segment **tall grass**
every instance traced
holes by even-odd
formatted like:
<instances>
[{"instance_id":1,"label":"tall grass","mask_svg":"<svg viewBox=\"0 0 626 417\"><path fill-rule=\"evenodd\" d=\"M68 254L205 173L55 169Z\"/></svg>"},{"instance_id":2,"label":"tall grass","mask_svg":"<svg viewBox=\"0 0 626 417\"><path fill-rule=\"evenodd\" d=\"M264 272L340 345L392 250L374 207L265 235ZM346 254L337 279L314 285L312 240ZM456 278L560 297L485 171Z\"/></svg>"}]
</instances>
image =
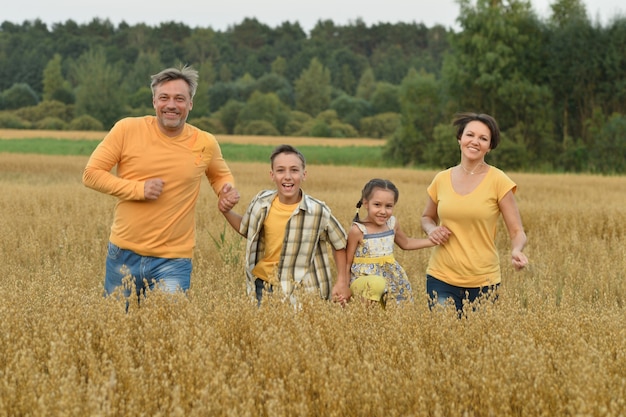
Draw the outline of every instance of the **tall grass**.
<instances>
[{"instance_id":1,"label":"tall grass","mask_svg":"<svg viewBox=\"0 0 626 417\"><path fill-rule=\"evenodd\" d=\"M451 310L429 312L424 295L424 275L429 249L396 253L412 281L416 303L380 309L351 303L346 308L303 295L301 310L270 296L259 309L245 295L243 258L222 253L243 253L243 240L227 228L207 184L203 185L198 208L197 239L191 288L188 296L151 293L140 304L132 303L126 313L124 300L102 297L105 250L115 199L84 188L79 180L87 157L0 154L0 258L0 416L96 416L209 416L618 416L626 414L626 250L626 182L622 177L510 174L519 186L518 200L529 239L530 268L515 274L508 262L508 239L501 224L498 240L503 264L503 290L497 305L486 305L459 321ZM374 176L392 179L401 190L396 214L408 234L420 235L419 219L433 171L309 165L305 191L327 202L347 227L364 183ZM231 163L242 198L239 213L259 189L271 187L268 163Z\"/></svg>"}]
</instances>

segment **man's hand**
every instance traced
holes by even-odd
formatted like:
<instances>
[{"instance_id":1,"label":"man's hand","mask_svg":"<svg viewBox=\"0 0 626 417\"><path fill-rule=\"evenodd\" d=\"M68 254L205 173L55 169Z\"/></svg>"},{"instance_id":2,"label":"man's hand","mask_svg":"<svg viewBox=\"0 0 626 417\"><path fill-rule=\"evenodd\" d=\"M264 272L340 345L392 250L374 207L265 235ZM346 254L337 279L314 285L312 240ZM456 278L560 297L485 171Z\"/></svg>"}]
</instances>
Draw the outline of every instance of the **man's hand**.
<instances>
[{"instance_id":1,"label":"man's hand","mask_svg":"<svg viewBox=\"0 0 626 417\"><path fill-rule=\"evenodd\" d=\"M161 194L163 190L164 185L164 181L158 177L153 179L148 179L144 184L144 198L147 200L156 200Z\"/></svg>"},{"instance_id":2,"label":"man's hand","mask_svg":"<svg viewBox=\"0 0 626 417\"><path fill-rule=\"evenodd\" d=\"M240 195L237 189L233 187L230 183L226 183L222 188L219 195L218 204L218 208L222 213L226 213L230 211L239 201Z\"/></svg>"}]
</instances>

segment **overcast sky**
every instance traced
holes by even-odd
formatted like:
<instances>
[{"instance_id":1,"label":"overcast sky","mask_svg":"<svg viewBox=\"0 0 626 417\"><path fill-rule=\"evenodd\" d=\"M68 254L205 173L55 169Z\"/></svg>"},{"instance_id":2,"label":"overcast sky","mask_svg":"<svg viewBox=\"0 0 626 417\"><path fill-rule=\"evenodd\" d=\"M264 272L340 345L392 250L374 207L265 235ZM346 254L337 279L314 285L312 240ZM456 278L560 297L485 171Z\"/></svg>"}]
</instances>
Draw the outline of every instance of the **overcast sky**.
<instances>
[{"instance_id":1,"label":"overcast sky","mask_svg":"<svg viewBox=\"0 0 626 417\"><path fill-rule=\"evenodd\" d=\"M360 18L368 25L384 22L390 23L407 22L423 23L429 27L438 24L457 29L456 18L460 9L454 0L401 0L363 1L319 0L307 1L281 0L223 0L218 2L207 0L184 0L180 1L162 0L113 0L103 1L75 0L9 0L0 9L0 22L7 21L20 24L25 20L40 19L50 27L54 23L62 23L70 19L80 24L90 22L93 18L108 19L116 25L123 21L129 24L145 23L154 27L163 22L174 21L183 23L191 27L208 27L221 31L240 23L247 17L256 19L260 22L274 28L286 21L299 23L307 34L319 20L331 20L338 25L345 25ZM603 26L613 17L625 14L624 0L584 0L588 15L594 23L598 19ZM552 0L532 0L533 8L540 17L548 17Z\"/></svg>"}]
</instances>

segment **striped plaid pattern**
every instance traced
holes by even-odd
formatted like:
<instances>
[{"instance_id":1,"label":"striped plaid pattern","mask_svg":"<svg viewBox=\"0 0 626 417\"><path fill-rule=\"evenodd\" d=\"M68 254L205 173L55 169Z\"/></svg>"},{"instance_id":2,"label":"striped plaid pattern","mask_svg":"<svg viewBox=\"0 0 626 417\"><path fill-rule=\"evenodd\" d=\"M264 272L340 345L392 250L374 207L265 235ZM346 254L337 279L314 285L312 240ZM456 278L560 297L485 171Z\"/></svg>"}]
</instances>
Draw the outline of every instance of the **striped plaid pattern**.
<instances>
[{"instance_id":1,"label":"striped plaid pattern","mask_svg":"<svg viewBox=\"0 0 626 417\"><path fill-rule=\"evenodd\" d=\"M303 191L301 202L290 218L286 226L278 272L281 288L285 295L294 301L297 290L313 291L317 290L322 298L330 300L333 281L330 268L327 242L337 251L346 248L346 232L337 219L332 215L329 207L323 202L307 195ZM246 275L248 295L255 295L254 277L251 271L264 254L265 243L262 229L273 200L277 194L277 190L266 190L259 193L251 202L242 218L240 232L247 238L246 247Z\"/></svg>"}]
</instances>

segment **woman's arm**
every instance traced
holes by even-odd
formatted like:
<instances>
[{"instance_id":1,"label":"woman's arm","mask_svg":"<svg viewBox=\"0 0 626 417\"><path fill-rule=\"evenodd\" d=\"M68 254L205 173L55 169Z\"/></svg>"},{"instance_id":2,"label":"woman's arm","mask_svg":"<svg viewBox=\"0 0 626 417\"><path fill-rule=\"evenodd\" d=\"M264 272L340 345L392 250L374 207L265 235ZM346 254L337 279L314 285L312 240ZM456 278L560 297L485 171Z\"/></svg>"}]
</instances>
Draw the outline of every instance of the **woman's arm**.
<instances>
[{"instance_id":1,"label":"woman's arm","mask_svg":"<svg viewBox=\"0 0 626 417\"><path fill-rule=\"evenodd\" d=\"M439 218L437 212L437 204L429 197L422 215L421 220L422 230L428 235L428 239L436 245L438 245L446 243L451 233L447 227L439 225Z\"/></svg>"},{"instance_id":2,"label":"woman's arm","mask_svg":"<svg viewBox=\"0 0 626 417\"><path fill-rule=\"evenodd\" d=\"M511 243L511 251L512 263L515 269L519 270L523 268L528 264L528 260L525 254L522 252L525 246L527 239L522 223L521 217L519 211L513 192L509 191L499 202L499 207L501 212L509 234Z\"/></svg>"}]
</instances>

